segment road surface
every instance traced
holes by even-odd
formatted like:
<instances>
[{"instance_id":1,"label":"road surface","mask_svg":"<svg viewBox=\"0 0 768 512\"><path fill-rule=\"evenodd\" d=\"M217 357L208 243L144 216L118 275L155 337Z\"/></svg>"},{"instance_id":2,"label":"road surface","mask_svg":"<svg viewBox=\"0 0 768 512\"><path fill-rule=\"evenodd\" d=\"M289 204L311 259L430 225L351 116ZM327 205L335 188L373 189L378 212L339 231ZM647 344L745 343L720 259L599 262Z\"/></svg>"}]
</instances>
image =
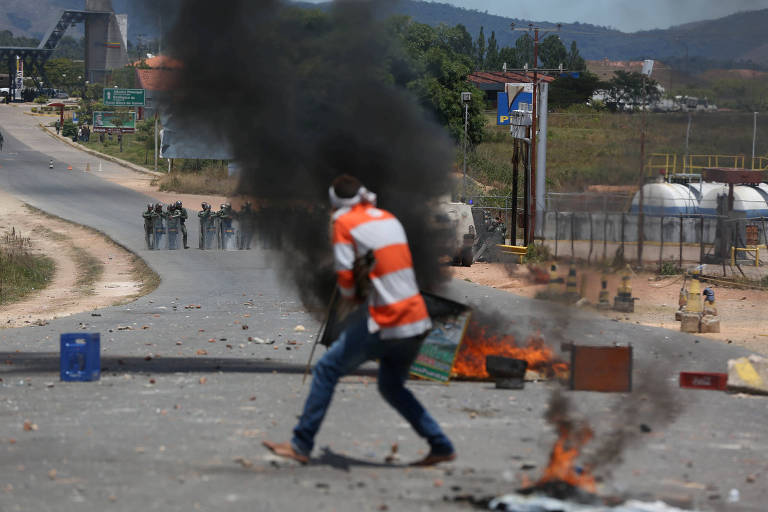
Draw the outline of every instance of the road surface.
<instances>
[{"instance_id":1,"label":"road surface","mask_svg":"<svg viewBox=\"0 0 768 512\"><path fill-rule=\"evenodd\" d=\"M66 164L97 160L45 135L19 106L0 106L0 127L6 138L0 158L0 188L47 212L99 229L145 259L164 279L158 290L132 303L54 320L45 326L0 331L0 511L40 511L231 510L283 511L305 510L467 510L467 496L476 499L507 493L519 487L524 473L534 480L546 463L555 434L542 418L554 383L528 383L523 391L496 390L491 383L453 382L446 386L423 382L409 383L454 440L459 456L457 462L433 469L411 469L383 462L396 442L402 462L420 457L426 447L378 395L369 371L344 379L318 439L313 462L304 468L272 459L260 446L262 439L287 440L308 388L300 383L316 322L274 272L271 251L145 251L140 212L151 199L113 184L92 173L66 171ZM764 510L768 495L768 445L765 437L768 399L676 388L679 370L724 371L727 359L749 353L738 348L666 330L618 323L595 315L456 281L447 288L453 295L497 312L519 339L539 332L556 347L562 340L585 344L633 344L635 389L654 388L629 395L568 392L573 404L597 432L588 454L620 431L630 440L617 466L596 469L603 477L600 493L672 501L705 510ZM58 340L61 332L101 332L102 380L91 383L63 383L58 380ZM128 172L104 160L103 174ZM271 345L248 343L249 336L277 341ZM726 503L731 488L739 489L740 501ZM196 222L190 222L190 240L197 240ZM48 170L48 159L55 159L56 169ZM658 404L664 414L649 413Z\"/></svg>"}]
</instances>

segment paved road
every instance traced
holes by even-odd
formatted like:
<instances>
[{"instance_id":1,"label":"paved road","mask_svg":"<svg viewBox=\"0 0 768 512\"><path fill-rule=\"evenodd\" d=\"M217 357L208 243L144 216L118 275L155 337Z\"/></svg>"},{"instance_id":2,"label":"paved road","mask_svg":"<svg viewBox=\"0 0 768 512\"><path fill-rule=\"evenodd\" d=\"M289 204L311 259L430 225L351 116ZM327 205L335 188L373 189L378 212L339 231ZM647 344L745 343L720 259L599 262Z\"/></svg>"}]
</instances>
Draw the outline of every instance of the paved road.
<instances>
[{"instance_id":1,"label":"paved road","mask_svg":"<svg viewBox=\"0 0 768 512\"><path fill-rule=\"evenodd\" d=\"M489 383L454 382L447 386L414 381L410 386L437 416L458 447L458 462L438 469L410 470L382 463L395 442L404 460L416 458L425 447L381 400L369 372L351 377L341 386L318 441L315 462L304 468L272 460L259 446L262 439L287 439L307 389L301 386L301 374L316 323L274 273L269 251L225 252L206 251L145 252L139 212L149 199L86 173L64 171L66 162L96 161L46 135L16 107L1 106L0 123L7 143L0 157L0 186L36 207L101 230L142 256L164 279L157 291L130 304L58 319L42 327L0 330L0 510L159 510L384 510L461 510L470 506L456 496L491 496L515 490L524 471L534 478L545 464L555 434L542 418L553 385L529 382L524 391L498 391ZM727 359L747 353L741 349L661 329L630 325L463 282L453 282L447 292L495 311L521 339L539 330L553 345L565 340L592 344L632 343L635 349L634 383L646 391L625 395L569 392L573 404L596 429L590 452L621 431L631 442L623 452L623 463L603 471L605 494L676 500L706 510L764 510L768 494L767 399L676 389L677 372L684 370L723 370ZM101 333L104 374L99 382L70 384L58 382L58 335L82 329ZM247 336L278 340L273 346L248 343ZM724 502L732 487L741 490L738 504ZM104 174L128 172L104 161ZM37 425L37 430L23 431L25 419ZM54 172L47 168L49 157L58 163ZM650 433L641 433L640 424L652 427Z\"/></svg>"}]
</instances>

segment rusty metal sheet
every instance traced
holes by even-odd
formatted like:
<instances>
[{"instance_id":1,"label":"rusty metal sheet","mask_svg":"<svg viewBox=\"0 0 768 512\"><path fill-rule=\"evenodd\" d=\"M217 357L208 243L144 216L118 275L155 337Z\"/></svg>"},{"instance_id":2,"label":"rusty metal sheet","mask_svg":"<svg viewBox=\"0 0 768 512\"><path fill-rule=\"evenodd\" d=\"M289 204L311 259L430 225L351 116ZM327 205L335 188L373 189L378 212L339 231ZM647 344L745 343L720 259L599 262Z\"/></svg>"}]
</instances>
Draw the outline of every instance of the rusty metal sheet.
<instances>
[{"instance_id":1,"label":"rusty metal sheet","mask_svg":"<svg viewBox=\"0 0 768 512\"><path fill-rule=\"evenodd\" d=\"M735 184L756 184L768 180L768 172L761 170L755 170L736 168L704 168L702 174L703 181L708 181Z\"/></svg>"},{"instance_id":2,"label":"rusty metal sheet","mask_svg":"<svg viewBox=\"0 0 768 512\"><path fill-rule=\"evenodd\" d=\"M595 346L585 346L571 345L571 390L610 392L630 392L632 388L632 346L615 347Z\"/></svg>"}]
</instances>

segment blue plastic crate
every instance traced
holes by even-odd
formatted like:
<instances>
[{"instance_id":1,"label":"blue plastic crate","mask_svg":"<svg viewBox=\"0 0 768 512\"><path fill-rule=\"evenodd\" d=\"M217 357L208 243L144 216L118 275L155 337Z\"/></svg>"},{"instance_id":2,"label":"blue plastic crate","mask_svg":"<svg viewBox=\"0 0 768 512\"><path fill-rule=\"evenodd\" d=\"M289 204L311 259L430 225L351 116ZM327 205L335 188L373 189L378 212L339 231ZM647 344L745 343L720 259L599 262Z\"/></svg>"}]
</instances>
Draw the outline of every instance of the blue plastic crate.
<instances>
[{"instance_id":1,"label":"blue plastic crate","mask_svg":"<svg viewBox=\"0 0 768 512\"><path fill-rule=\"evenodd\" d=\"M99 380L100 376L100 333L62 333L60 339L60 377L62 381L90 381Z\"/></svg>"}]
</instances>

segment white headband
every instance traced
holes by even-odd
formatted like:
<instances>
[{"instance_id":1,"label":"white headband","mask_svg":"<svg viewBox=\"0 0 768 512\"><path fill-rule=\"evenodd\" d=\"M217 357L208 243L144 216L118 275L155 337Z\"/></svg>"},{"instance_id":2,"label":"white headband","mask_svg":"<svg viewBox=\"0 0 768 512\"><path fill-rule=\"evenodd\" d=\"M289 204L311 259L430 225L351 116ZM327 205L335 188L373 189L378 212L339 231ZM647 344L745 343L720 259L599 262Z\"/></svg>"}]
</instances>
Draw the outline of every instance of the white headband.
<instances>
[{"instance_id":1,"label":"white headband","mask_svg":"<svg viewBox=\"0 0 768 512\"><path fill-rule=\"evenodd\" d=\"M337 209L345 207L350 207L363 202L368 203L375 206L377 198L376 194L367 190L364 186L360 187L355 195L349 198L339 198L335 192L334 187L330 185L329 190L329 197L332 207Z\"/></svg>"}]
</instances>

